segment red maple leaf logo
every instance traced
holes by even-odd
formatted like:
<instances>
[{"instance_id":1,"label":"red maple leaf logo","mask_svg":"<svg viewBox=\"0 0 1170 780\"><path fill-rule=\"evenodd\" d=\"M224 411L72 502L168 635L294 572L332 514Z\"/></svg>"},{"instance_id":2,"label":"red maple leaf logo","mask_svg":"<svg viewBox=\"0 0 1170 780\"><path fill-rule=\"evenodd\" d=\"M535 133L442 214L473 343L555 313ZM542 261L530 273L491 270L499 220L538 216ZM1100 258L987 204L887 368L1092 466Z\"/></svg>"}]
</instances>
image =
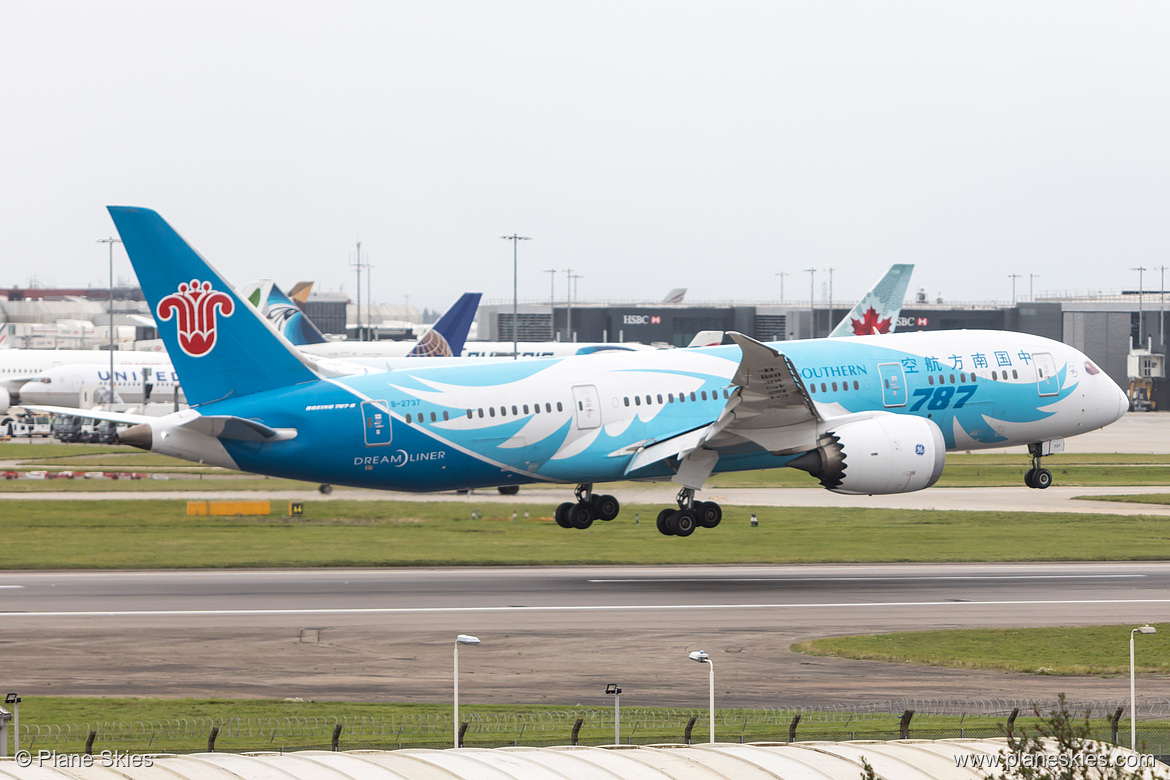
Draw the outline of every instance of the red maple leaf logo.
<instances>
[{"instance_id":1,"label":"red maple leaf logo","mask_svg":"<svg viewBox=\"0 0 1170 780\"><path fill-rule=\"evenodd\" d=\"M878 313L871 307L865 311L862 320L851 319L854 335L868 335L888 333L891 326L892 318L880 319Z\"/></svg>"}]
</instances>

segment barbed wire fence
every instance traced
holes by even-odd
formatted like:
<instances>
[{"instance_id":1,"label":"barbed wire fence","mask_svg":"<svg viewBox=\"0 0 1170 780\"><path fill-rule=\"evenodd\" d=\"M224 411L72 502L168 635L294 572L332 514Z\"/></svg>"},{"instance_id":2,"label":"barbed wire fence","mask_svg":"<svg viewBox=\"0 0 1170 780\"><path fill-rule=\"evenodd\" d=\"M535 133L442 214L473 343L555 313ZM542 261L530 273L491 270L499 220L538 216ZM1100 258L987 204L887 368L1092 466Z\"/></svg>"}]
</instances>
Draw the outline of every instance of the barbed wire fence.
<instances>
[{"instance_id":1,"label":"barbed wire fence","mask_svg":"<svg viewBox=\"0 0 1170 780\"><path fill-rule=\"evenodd\" d=\"M454 726L450 713L388 716L301 716L234 718L193 718L147 721L110 721L48 725L21 723L21 748L69 751L131 750L145 752L245 752L269 750L443 748L452 745ZM941 738L982 738L1003 736L1008 728L1027 728L1038 712L1042 718L1058 706L1057 700L1003 699L946 700L906 698L877 703L716 710L717 740L731 742L835 741L856 739ZM614 714L613 708L577 708L552 711L489 713L463 713L465 745L480 747L568 744L594 745L613 744ZM704 708L621 708L621 743L646 744L689 741L692 733L706 737L709 712ZM1066 702L1069 711L1079 716L1089 713L1095 739L1116 742L1119 721L1129 717L1128 698ZM1140 700L1138 704L1139 727L1148 752L1170 755L1170 700Z\"/></svg>"}]
</instances>

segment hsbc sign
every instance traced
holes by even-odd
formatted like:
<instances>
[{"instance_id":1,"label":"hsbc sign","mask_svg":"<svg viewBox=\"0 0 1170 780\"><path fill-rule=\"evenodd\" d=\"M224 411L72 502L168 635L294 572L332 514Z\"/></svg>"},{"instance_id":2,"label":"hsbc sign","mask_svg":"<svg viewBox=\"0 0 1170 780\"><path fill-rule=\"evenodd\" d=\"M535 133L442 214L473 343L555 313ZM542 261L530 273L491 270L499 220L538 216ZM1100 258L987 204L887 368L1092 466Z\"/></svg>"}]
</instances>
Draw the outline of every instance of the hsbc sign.
<instances>
[{"instance_id":1,"label":"hsbc sign","mask_svg":"<svg viewBox=\"0 0 1170 780\"><path fill-rule=\"evenodd\" d=\"M656 325L661 324L662 320L661 316L655 315L642 315L628 314L623 316L623 325Z\"/></svg>"}]
</instances>

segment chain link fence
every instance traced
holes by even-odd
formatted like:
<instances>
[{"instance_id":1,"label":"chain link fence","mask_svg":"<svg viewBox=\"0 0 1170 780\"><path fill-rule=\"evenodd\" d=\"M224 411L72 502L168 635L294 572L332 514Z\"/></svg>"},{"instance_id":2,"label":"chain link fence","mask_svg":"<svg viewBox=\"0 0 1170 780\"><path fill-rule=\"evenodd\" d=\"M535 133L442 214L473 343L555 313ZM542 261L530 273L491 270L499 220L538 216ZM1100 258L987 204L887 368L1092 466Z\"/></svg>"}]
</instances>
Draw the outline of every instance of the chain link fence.
<instances>
[{"instance_id":1,"label":"chain link fence","mask_svg":"<svg viewBox=\"0 0 1170 780\"><path fill-rule=\"evenodd\" d=\"M452 747L455 726L449 714L384 717L350 716L247 718L198 718L157 721L112 721L57 725L20 724L20 747L30 750L164 752L396 749ZM875 704L716 710L716 740L726 742L764 742L968 738L1001 737L1009 730L1033 730L1038 720L1057 706L1057 701L900 699ZM571 744L600 745L614 743L614 712L612 707L529 712L464 713L462 744L469 747L540 746ZM620 729L622 744L706 742L709 726L707 709L622 707ZM1070 713L1089 713L1095 739L1105 742L1127 742L1129 701L1117 700L1067 702ZM1138 705L1138 732L1147 753L1170 755L1170 700L1143 700Z\"/></svg>"}]
</instances>

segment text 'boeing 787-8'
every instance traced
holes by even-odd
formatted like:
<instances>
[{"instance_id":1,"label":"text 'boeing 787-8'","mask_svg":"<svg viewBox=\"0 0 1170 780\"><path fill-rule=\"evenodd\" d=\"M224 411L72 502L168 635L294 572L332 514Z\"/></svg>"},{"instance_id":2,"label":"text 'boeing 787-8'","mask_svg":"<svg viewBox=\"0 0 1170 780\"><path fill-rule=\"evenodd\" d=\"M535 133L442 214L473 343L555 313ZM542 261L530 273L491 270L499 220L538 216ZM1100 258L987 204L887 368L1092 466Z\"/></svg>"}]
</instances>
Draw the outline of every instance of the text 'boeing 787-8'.
<instances>
[{"instance_id":1,"label":"text 'boeing 787-8'","mask_svg":"<svg viewBox=\"0 0 1170 780\"><path fill-rule=\"evenodd\" d=\"M122 434L123 442L168 455L273 476L361 487L411 491L439 491L544 482L576 485L576 501L560 504L555 515L561 526L583 528L618 515L617 499L592 493L593 483L623 480L662 480L680 484L677 505L661 510L657 528L680 537L720 522L720 506L694 497L712 473L787 466L808 471L830 490L848 494L899 493L929 488L941 475L947 450L1030 445L1034 462L1025 479L1030 487L1048 487L1052 475L1039 464L1043 444L1106 426L1124 414L1128 402L1119 387L1084 354L1062 343L1036 336L1000 331L942 331L764 343L736 333L728 346L416 368L341 377L322 376L154 211L112 206L111 212L192 408L159 418L107 417L140 422Z\"/></svg>"}]
</instances>

